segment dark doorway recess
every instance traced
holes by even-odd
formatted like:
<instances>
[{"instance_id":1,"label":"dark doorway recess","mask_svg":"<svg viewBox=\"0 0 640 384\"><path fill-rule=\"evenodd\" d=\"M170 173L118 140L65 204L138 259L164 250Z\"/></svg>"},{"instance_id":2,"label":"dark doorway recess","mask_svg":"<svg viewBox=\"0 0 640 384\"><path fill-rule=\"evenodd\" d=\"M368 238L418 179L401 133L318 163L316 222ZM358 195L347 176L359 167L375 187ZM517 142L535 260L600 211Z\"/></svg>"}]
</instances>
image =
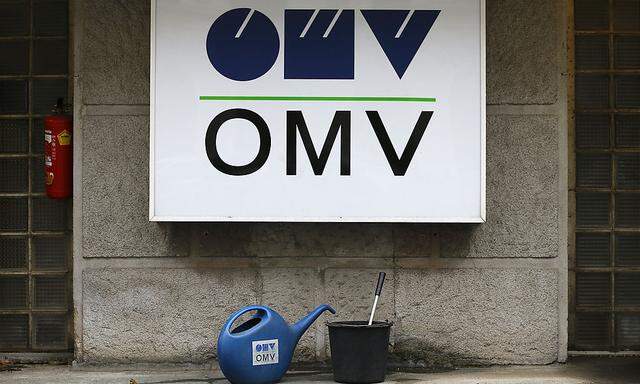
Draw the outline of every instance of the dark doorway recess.
<instances>
[{"instance_id":1,"label":"dark doorway recess","mask_svg":"<svg viewBox=\"0 0 640 384\"><path fill-rule=\"evenodd\" d=\"M71 312L71 201L49 200L44 193L43 148L44 144L43 117L51 111L57 97L69 98L69 63L68 2L53 0L0 0L0 352L51 352L70 351L73 347Z\"/></svg>"},{"instance_id":2,"label":"dark doorway recess","mask_svg":"<svg viewBox=\"0 0 640 384\"><path fill-rule=\"evenodd\" d=\"M575 0L573 4L573 32L570 37L570 61L574 59L572 100L573 142L573 207L572 223L574 230L570 253L570 349L578 351L640 351L640 0Z\"/></svg>"}]
</instances>

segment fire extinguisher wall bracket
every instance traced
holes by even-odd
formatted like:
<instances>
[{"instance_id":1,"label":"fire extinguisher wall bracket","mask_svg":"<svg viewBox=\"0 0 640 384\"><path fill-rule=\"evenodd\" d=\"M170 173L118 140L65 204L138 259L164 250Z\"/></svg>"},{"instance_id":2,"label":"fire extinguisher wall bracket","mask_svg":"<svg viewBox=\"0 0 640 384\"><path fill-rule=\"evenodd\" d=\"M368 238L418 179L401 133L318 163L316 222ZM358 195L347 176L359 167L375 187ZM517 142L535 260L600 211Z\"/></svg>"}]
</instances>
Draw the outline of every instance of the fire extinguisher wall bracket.
<instances>
[{"instance_id":1,"label":"fire extinguisher wall bracket","mask_svg":"<svg viewBox=\"0 0 640 384\"><path fill-rule=\"evenodd\" d=\"M73 151L72 140L73 129L72 128L72 118L69 114L65 114L65 107L62 99L58 99L56 106L53 110L51 115L46 116L44 120L45 130L44 141L44 173L47 197L55 199L62 199L71 197L73 185L72 172Z\"/></svg>"}]
</instances>

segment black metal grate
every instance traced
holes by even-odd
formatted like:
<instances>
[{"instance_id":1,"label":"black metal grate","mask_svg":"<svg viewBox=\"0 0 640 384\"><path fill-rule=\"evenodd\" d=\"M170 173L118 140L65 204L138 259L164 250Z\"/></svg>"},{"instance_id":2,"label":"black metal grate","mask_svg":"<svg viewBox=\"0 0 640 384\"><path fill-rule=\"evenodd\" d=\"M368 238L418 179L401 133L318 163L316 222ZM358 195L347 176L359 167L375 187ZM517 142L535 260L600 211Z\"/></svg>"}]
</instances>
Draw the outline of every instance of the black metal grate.
<instances>
[{"instance_id":1,"label":"black metal grate","mask_svg":"<svg viewBox=\"0 0 640 384\"><path fill-rule=\"evenodd\" d=\"M617 335L616 342L622 350L636 350L640 349L640 314L636 313L621 313L617 315L616 328L619 330Z\"/></svg>"},{"instance_id":2,"label":"black metal grate","mask_svg":"<svg viewBox=\"0 0 640 384\"><path fill-rule=\"evenodd\" d=\"M5 154L16 153L21 154L28 153L29 149L29 136L28 132L29 126L28 120L22 119L13 119L9 120L0 120L0 144L0 154Z\"/></svg>"},{"instance_id":3,"label":"black metal grate","mask_svg":"<svg viewBox=\"0 0 640 384\"><path fill-rule=\"evenodd\" d=\"M616 156L616 179L617 187L621 189L640 189L640 153L624 153Z\"/></svg>"},{"instance_id":4,"label":"black metal grate","mask_svg":"<svg viewBox=\"0 0 640 384\"><path fill-rule=\"evenodd\" d=\"M608 11L609 12L608 0L575 0L575 26L576 30L596 30L607 29L609 21Z\"/></svg>"},{"instance_id":5,"label":"black metal grate","mask_svg":"<svg viewBox=\"0 0 640 384\"><path fill-rule=\"evenodd\" d=\"M640 1L636 0L614 0L613 24L616 31L636 31L640 30Z\"/></svg>"},{"instance_id":6,"label":"black metal grate","mask_svg":"<svg viewBox=\"0 0 640 384\"><path fill-rule=\"evenodd\" d=\"M576 147L579 148L608 148L610 139L609 130L609 114L578 114L575 119Z\"/></svg>"},{"instance_id":7,"label":"black metal grate","mask_svg":"<svg viewBox=\"0 0 640 384\"><path fill-rule=\"evenodd\" d=\"M575 57L576 68L585 70L590 69L607 69L609 66L609 61L608 46L609 42L607 36L593 35L586 35L582 36L577 36L575 41L576 47L576 59Z\"/></svg>"},{"instance_id":8,"label":"black metal grate","mask_svg":"<svg viewBox=\"0 0 640 384\"><path fill-rule=\"evenodd\" d=\"M0 292L3 292L0 296L0 309L23 309L28 307L28 279L24 276L0 276Z\"/></svg>"},{"instance_id":9,"label":"black metal grate","mask_svg":"<svg viewBox=\"0 0 640 384\"><path fill-rule=\"evenodd\" d=\"M49 114L58 97L68 98L69 79L68 72L68 5L66 0L0 0L0 352L69 351L72 345L70 334L71 294L70 201L54 201L45 197L43 157L44 140L43 117Z\"/></svg>"},{"instance_id":10,"label":"black metal grate","mask_svg":"<svg viewBox=\"0 0 640 384\"><path fill-rule=\"evenodd\" d=\"M611 159L609 154L601 154L583 153L576 156L576 172L577 170L576 181L577 185L581 187L602 187L606 188L610 187L611 181Z\"/></svg>"},{"instance_id":11,"label":"black metal grate","mask_svg":"<svg viewBox=\"0 0 640 384\"><path fill-rule=\"evenodd\" d=\"M609 80L607 76L597 75L577 75L575 87L576 89L576 106L582 108L607 108L609 104L610 95Z\"/></svg>"},{"instance_id":12,"label":"black metal grate","mask_svg":"<svg viewBox=\"0 0 640 384\"><path fill-rule=\"evenodd\" d=\"M28 158L0 158L0 175L2 175L3 182L0 186L0 192L9 193L24 193L28 191Z\"/></svg>"},{"instance_id":13,"label":"black metal grate","mask_svg":"<svg viewBox=\"0 0 640 384\"><path fill-rule=\"evenodd\" d=\"M616 256L615 261L616 265L623 267L640 267L640 233L619 233L616 237Z\"/></svg>"},{"instance_id":14,"label":"black metal grate","mask_svg":"<svg viewBox=\"0 0 640 384\"><path fill-rule=\"evenodd\" d=\"M572 181L575 205L575 231L570 268L572 296L570 310L570 347L579 350L617 351L635 349L640 351L640 0L573 0L574 33L569 45L575 64L572 73L574 80L572 109L574 120L575 177Z\"/></svg>"},{"instance_id":15,"label":"black metal grate","mask_svg":"<svg viewBox=\"0 0 640 384\"><path fill-rule=\"evenodd\" d=\"M575 331L575 342L581 349L588 350L596 350L608 347L610 344L610 315L606 313L594 313L584 312L576 314Z\"/></svg>"},{"instance_id":16,"label":"black metal grate","mask_svg":"<svg viewBox=\"0 0 640 384\"><path fill-rule=\"evenodd\" d=\"M6 231L10 232L17 231L26 231L28 224L28 199L20 197L9 197L1 198L0 196L0 210L3 214L0 217L0 231Z\"/></svg>"},{"instance_id":17,"label":"black metal grate","mask_svg":"<svg viewBox=\"0 0 640 384\"><path fill-rule=\"evenodd\" d=\"M0 41L0 57L4 58L0 62L0 72L11 75L28 74L28 68L29 46L27 42L23 41Z\"/></svg>"},{"instance_id":18,"label":"black metal grate","mask_svg":"<svg viewBox=\"0 0 640 384\"><path fill-rule=\"evenodd\" d=\"M4 315L0 314L0 349L11 350L19 350L26 349L28 345L29 335L29 315Z\"/></svg>"},{"instance_id":19,"label":"black metal grate","mask_svg":"<svg viewBox=\"0 0 640 384\"><path fill-rule=\"evenodd\" d=\"M58 348L65 348L68 344L68 340L67 338L69 333L68 326L68 320L66 316L62 315L39 315L34 317L34 346L45 349Z\"/></svg>"},{"instance_id":20,"label":"black metal grate","mask_svg":"<svg viewBox=\"0 0 640 384\"><path fill-rule=\"evenodd\" d=\"M47 237L35 237L32 242L32 257L33 263L32 267L36 270L68 270L68 257L66 257L70 252L70 248L69 239L57 236Z\"/></svg>"},{"instance_id":21,"label":"black metal grate","mask_svg":"<svg viewBox=\"0 0 640 384\"><path fill-rule=\"evenodd\" d=\"M580 227L605 227L609 226L610 210L610 197L608 193L588 192L576 194L576 215L577 225Z\"/></svg>"},{"instance_id":22,"label":"black metal grate","mask_svg":"<svg viewBox=\"0 0 640 384\"><path fill-rule=\"evenodd\" d=\"M0 269L27 269L27 259L28 261L27 249L28 237L4 236L0 238Z\"/></svg>"},{"instance_id":23,"label":"black metal grate","mask_svg":"<svg viewBox=\"0 0 640 384\"><path fill-rule=\"evenodd\" d=\"M615 119L616 143L616 148L636 148L640 147L640 115L626 114L616 114Z\"/></svg>"},{"instance_id":24,"label":"black metal grate","mask_svg":"<svg viewBox=\"0 0 640 384\"><path fill-rule=\"evenodd\" d=\"M614 41L615 49L615 63L616 69L635 69L640 68L640 36L617 36Z\"/></svg>"},{"instance_id":25,"label":"black metal grate","mask_svg":"<svg viewBox=\"0 0 640 384\"><path fill-rule=\"evenodd\" d=\"M608 267L610 264L610 257L609 253L610 247L610 238L609 234L591 233L580 233L576 235L576 262L578 267Z\"/></svg>"},{"instance_id":26,"label":"black metal grate","mask_svg":"<svg viewBox=\"0 0 640 384\"><path fill-rule=\"evenodd\" d=\"M0 80L0 114L12 115L19 114L28 114L28 82L23 80Z\"/></svg>"},{"instance_id":27,"label":"black metal grate","mask_svg":"<svg viewBox=\"0 0 640 384\"><path fill-rule=\"evenodd\" d=\"M576 273L576 280L577 304L581 306L608 306L610 303L610 299L611 279L609 273Z\"/></svg>"},{"instance_id":28,"label":"black metal grate","mask_svg":"<svg viewBox=\"0 0 640 384\"><path fill-rule=\"evenodd\" d=\"M36 308L47 308L62 309L66 308L68 302L67 295L67 277L65 274L60 276L36 276L34 280L34 295L33 306Z\"/></svg>"},{"instance_id":29,"label":"black metal grate","mask_svg":"<svg viewBox=\"0 0 640 384\"><path fill-rule=\"evenodd\" d=\"M615 300L616 306L640 306L640 273L627 272L615 274Z\"/></svg>"}]
</instances>

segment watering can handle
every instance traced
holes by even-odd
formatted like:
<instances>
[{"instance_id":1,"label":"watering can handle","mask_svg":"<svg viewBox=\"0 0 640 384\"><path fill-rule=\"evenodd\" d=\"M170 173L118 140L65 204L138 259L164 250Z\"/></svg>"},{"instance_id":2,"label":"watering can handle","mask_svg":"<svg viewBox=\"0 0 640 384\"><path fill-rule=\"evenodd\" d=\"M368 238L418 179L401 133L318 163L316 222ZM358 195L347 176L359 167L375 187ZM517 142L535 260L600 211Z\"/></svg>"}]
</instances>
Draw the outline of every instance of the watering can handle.
<instances>
[{"instance_id":1,"label":"watering can handle","mask_svg":"<svg viewBox=\"0 0 640 384\"><path fill-rule=\"evenodd\" d=\"M239 317L248 312L254 310L263 311L269 316L268 312L268 308L263 306L257 305L252 305L241 309L235 313L231 315L229 319L228 319L224 329L225 333L230 334L231 334L230 329L233 324Z\"/></svg>"}]
</instances>

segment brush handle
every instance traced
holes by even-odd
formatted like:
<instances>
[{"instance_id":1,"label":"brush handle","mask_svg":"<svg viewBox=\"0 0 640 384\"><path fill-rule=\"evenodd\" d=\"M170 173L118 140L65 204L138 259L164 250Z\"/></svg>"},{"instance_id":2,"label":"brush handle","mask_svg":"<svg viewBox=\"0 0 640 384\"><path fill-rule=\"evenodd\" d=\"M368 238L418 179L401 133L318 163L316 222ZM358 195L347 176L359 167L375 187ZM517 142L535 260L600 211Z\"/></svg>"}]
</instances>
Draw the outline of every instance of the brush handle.
<instances>
[{"instance_id":1,"label":"brush handle","mask_svg":"<svg viewBox=\"0 0 640 384\"><path fill-rule=\"evenodd\" d=\"M368 325L372 325L373 320L378 300L382 290L386 274L384 273L386 272L380 272L378 278L374 294L375 294L374 298L374 302L372 308L370 316L368 323Z\"/></svg>"},{"instance_id":2,"label":"brush handle","mask_svg":"<svg viewBox=\"0 0 640 384\"><path fill-rule=\"evenodd\" d=\"M381 294L385 278L386 275L385 272L380 272L379 274L377 283L375 291L375 296L380 296Z\"/></svg>"}]
</instances>

